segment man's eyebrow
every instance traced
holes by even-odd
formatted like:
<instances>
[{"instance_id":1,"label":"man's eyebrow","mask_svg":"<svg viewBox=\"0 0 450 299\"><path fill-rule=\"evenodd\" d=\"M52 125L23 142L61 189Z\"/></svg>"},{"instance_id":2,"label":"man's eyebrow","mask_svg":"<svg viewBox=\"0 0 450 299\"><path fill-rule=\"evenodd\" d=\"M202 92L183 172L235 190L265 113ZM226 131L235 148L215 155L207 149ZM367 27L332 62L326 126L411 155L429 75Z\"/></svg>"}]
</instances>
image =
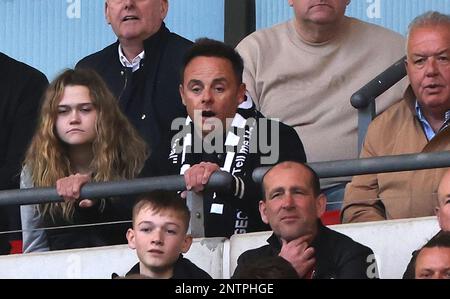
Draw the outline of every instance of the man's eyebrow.
<instances>
[{"instance_id":1,"label":"man's eyebrow","mask_svg":"<svg viewBox=\"0 0 450 299\"><path fill-rule=\"evenodd\" d=\"M447 49L443 49L443 50L432 55L430 55L423 53L412 53L411 56L424 57L438 56L447 53L445 52L449 52L450 48L445 48Z\"/></svg>"},{"instance_id":2,"label":"man's eyebrow","mask_svg":"<svg viewBox=\"0 0 450 299\"><path fill-rule=\"evenodd\" d=\"M445 48L447 49L444 49L436 54L436 55L440 55L445 54L450 51L450 48Z\"/></svg>"},{"instance_id":3,"label":"man's eyebrow","mask_svg":"<svg viewBox=\"0 0 450 299\"><path fill-rule=\"evenodd\" d=\"M271 194L275 192L283 191L284 189L284 188L280 186L281 187L276 187L268 191L270 192L267 193Z\"/></svg>"},{"instance_id":4,"label":"man's eyebrow","mask_svg":"<svg viewBox=\"0 0 450 299\"><path fill-rule=\"evenodd\" d=\"M197 79L192 79L187 83L190 84L202 84L202 81Z\"/></svg>"},{"instance_id":5,"label":"man's eyebrow","mask_svg":"<svg viewBox=\"0 0 450 299\"><path fill-rule=\"evenodd\" d=\"M227 78L223 77L218 77L220 78L216 78L212 81L215 83L220 82L226 82L228 81Z\"/></svg>"}]
</instances>

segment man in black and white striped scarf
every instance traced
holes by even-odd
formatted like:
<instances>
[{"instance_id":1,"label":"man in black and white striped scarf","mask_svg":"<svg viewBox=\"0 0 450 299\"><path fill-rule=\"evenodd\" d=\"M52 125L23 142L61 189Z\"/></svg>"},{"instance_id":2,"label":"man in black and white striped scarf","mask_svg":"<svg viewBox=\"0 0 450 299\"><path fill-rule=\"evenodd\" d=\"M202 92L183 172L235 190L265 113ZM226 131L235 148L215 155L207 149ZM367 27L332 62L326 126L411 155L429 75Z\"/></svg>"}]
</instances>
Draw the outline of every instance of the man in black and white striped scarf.
<instances>
[{"instance_id":1,"label":"man in black and white striped scarf","mask_svg":"<svg viewBox=\"0 0 450 299\"><path fill-rule=\"evenodd\" d=\"M186 183L186 189L197 192L203 192L211 174L220 170L231 173L235 180L235 187L231 194L212 193L204 192L204 215L205 237L229 237L235 233L244 233L269 229L261 220L258 209L258 203L261 198L260 189L252 180L252 172L257 167L274 164L280 161L292 160L305 162L306 158L302 144L296 132L290 127L282 123L264 118L255 108L250 98L245 96L245 86L242 82L243 63L241 57L230 47L220 42L207 39L203 39L196 42L185 58L183 66L180 93L189 115L187 119L173 121L172 128L179 132L172 138L170 152L166 149L158 150L153 154L148 165L149 172L153 175L184 174Z\"/></svg>"}]
</instances>

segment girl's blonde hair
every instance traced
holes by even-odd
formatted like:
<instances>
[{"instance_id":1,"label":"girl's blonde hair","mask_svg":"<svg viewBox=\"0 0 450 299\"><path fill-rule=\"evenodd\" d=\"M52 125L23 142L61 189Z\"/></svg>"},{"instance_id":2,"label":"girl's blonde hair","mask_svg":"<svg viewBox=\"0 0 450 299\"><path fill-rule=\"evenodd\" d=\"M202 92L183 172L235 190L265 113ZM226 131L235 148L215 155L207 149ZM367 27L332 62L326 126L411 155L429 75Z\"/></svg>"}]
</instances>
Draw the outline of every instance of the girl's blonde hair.
<instances>
[{"instance_id":1,"label":"girl's blonde hair","mask_svg":"<svg viewBox=\"0 0 450 299\"><path fill-rule=\"evenodd\" d=\"M27 151L24 162L24 167L29 170L35 187L46 187L55 186L57 180L73 174L73 169L68 154L68 145L61 140L56 132L56 121L58 114L58 106L62 98L66 86L84 86L88 88L91 100L97 112L96 129L96 137L92 144L93 158L89 166L92 171L92 181L96 182L109 181L121 179L131 179L138 175L148 155L147 146L143 140L121 111L116 100L102 79L94 71L82 69L69 69L60 74L50 85L47 90L43 101L37 130ZM53 223L57 217L72 223L76 204L72 203L48 203L39 205L39 213L46 219L51 218Z\"/></svg>"}]
</instances>

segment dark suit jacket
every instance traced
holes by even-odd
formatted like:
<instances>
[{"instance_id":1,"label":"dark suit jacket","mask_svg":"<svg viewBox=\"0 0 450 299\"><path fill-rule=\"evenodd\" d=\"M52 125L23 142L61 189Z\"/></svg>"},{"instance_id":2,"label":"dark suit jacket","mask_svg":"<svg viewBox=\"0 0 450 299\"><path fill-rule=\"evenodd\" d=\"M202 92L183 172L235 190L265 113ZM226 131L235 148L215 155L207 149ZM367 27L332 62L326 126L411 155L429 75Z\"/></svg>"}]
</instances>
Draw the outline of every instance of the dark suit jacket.
<instances>
[{"instance_id":1,"label":"dark suit jacket","mask_svg":"<svg viewBox=\"0 0 450 299\"><path fill-rule=\"evenodd\" d=\"M29 144L34 133L40 107L40 101L48 82L44 74L29 66L0 53L0 82L1 86L0 93L0 189L13 189L19 187L19 180L22 160L25 152Z\"/></svg>"},{"instance_id":2,"label":"dark suit jacket","mask_svg":"<svg viewBox=\"0 0 450 299\"><path fill-rule=\"evenodd\" d=\"M7 189L18 189L20 176L21 165L28 146L34 133L39 111L41 98L48 83L47 79L44 74L29 66L0 53L0 155L0 190ZM0 231L20 228L20 215L18 207L8 207L0 206L4 216L0 218ZM4 248L0 252L6 253L9 245Z\"/></svg>"},{"instance_id":3,"label":"dark suit jacket","mask_svg":"<svg viewBox=\"0 0 450 299\"><path fill-rule=\"evenodd\" d=\"M166 135L171 133L170 127L173 120L178 117L186 117L186 111L179 94L180 70L185 52L191 47L192 42L169 31L163 24L160 30L144 42L145 56L138 71L134 74L129 68L123 67L119 59L118 50L119 45L118 41L98 52L86 57L79 61L76 67L94 69L106 82L111 91L119 100L119 104L124 112L151 148L156 148L161 140L167 140Z\"/></svg>"}]
</instances>

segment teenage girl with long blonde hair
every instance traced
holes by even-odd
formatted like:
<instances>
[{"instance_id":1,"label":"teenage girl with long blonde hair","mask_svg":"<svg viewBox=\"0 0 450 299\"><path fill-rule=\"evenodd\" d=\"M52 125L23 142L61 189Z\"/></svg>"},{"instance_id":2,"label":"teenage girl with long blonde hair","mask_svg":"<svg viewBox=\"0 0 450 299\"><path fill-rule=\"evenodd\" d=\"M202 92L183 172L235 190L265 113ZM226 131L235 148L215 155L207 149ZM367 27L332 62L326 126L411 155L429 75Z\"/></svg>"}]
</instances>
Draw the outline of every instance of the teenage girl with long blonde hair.
<instances>
[{"instance_id":1,"label":"teenage girl with long blonde hair","mask_svg":"<svg viewBox=\"0 0 450 299\"><path fill-rule=\"evenodd\" d=\"M65 70L52 82L47 91L42 105L39 124L26 155L21 176L21 188L57 186L57 193L64 198L64 202L25 206L21 207L24 252L111 245L126 242L124 226L118 225L110 225L63 228L54 228L69 225L86 224L131 219L131 203L123 199L112 198L96 200L79 199L79 187L88 181L101 182L135 178L139 174L147 157L147 148L144 142L121 111L116 100L100 77L93 70Z\"/></svg>"}]
</instances>

